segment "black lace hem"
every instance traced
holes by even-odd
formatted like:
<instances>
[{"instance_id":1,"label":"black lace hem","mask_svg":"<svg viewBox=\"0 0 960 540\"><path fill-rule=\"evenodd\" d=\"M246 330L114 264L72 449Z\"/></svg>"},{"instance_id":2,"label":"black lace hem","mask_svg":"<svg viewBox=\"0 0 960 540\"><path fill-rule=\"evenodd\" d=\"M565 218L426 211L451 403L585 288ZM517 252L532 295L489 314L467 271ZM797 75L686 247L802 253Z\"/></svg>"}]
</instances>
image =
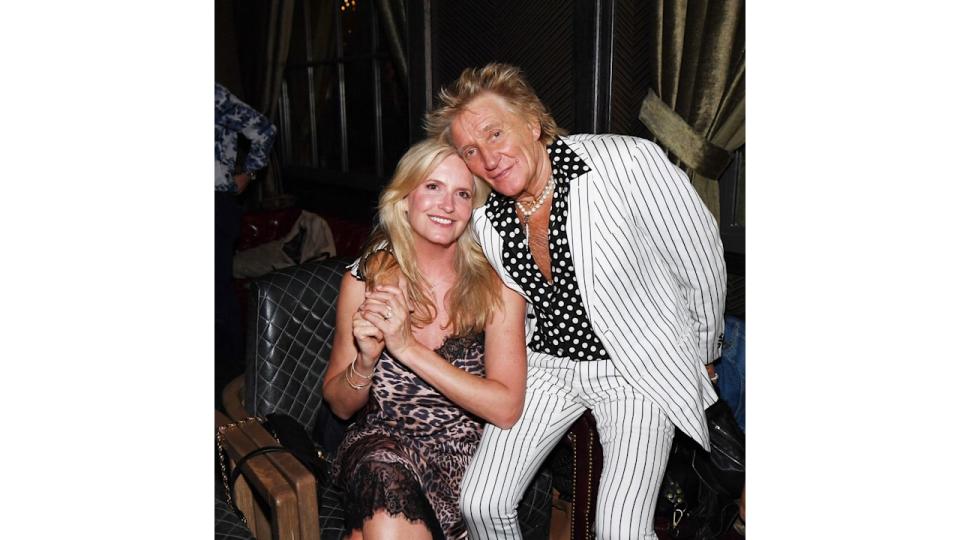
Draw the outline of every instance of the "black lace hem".
<instances>
[{"instance_id":1,"label":"black lace hem","mask_svg":"<svg viewBox=\"0 0 960 540\"><path fill-rule=\"evenodd\" d=\"M348 486L344 486L343 494L345 513L345 523L347 530L362 529L363 522L371 517L378 511L384 511L393 517L402 516L410 522L423 522L431 532L434 539L444 539L442 529L430 505L412 474L401 463L388 463L372 461L359 463Z\"/></svg>"}]
</instances>

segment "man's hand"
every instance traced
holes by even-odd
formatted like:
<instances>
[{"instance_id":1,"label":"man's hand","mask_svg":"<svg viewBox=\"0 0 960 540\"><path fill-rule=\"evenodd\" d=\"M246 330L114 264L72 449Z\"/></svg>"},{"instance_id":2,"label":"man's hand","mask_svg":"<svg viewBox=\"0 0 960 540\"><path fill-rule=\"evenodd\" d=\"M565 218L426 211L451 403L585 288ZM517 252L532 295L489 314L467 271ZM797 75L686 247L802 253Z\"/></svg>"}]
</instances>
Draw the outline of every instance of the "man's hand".
<instances>
[{"instance_id":1,"label":"man's hand","mask_svg":"<svg viewBox=\"0 0 960 540\"><path fill-rule=\"evenodd\" d=\"M249 184L251 179L251 175L247 172L244 172L233 176L233 179L237 186L237 193L243 193Z\"/></svg>"},{"instance_id":2,"label":"man's hand","mask_svg":"<svg viewBox=\"0 0 960 540\"><path fill-rule=\"evenodd\" d=\"M715 371L714 364L713 362L705 365L707 372L708 376L713 384L717 384L718 377Z\"/></svg>"}]
</instances>

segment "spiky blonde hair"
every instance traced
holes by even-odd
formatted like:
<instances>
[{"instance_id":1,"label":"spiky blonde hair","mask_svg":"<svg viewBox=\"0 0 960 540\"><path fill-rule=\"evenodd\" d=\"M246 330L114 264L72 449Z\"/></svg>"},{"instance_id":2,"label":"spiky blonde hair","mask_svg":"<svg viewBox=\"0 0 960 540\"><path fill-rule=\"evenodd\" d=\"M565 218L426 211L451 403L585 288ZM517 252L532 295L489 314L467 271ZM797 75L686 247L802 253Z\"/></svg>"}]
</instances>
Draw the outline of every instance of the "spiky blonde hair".
<instances>
[{"instance_id":1,"label":"spiky blonde hair","mask_svg":"<svg viewBox=\"0 0 960 540\"><path fill-rule=\"evenodd\" d=\"M424 117L424 128L430 137L452 143L450 135L450 125L453 120L468 104L481 95L488 93L496 94L504 99L513 112L517 113L528 119L539 121L540 127L540 142L546 146L550 145L560 136L565 134L540 100L518 67L501 63L491 63L481 68L466 68L452 85L441 89L438 96L439 104Z\"/></svg>"}]
</instances>

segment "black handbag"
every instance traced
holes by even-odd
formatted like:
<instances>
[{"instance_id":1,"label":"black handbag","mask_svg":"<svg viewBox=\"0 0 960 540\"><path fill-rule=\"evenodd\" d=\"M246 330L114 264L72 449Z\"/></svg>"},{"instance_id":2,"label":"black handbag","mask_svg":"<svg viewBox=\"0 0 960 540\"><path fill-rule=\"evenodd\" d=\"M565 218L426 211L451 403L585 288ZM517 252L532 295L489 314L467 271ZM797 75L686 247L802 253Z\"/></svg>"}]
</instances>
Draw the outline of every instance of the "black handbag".
<instances>
[{"instance_id":1,"label":"black handbag","mask_svg":"<svg viewBox=\"0 0 960 540\"><path fill-rule=\"evenodd\" d=\"M301 424L288 415L276 413L266 415L263 425L285 449L292 453L317 479L318 487L329 481L331 462L330 454L321 446L316 444Z\"/></svg>"},{"instance_id":2,"label":"black handbag","mask_svg":"<svg viewBox=\"0 0 960 540\"><path fill-rule=\"evenodd\" d=\"M738 500L743 490L745 477L745 438L728 405L719 400L705 411L711 448L709 453L679 430L675 436L658 503L658 512L669 516L669 524L666 532L673 538L679 540L707 540L717 538L729 530L738 515Z\"/></svg>"},{"instance_id":3,"label":"black handbag","mask_svg":"<svg viewBox=\"0 0 960 540\"><path fill-rule=\"evenodd\" d=\"M726 497L739 498L744 487L745 475L745 437L727 403L720 399L705 411L710 439L711 452L698 452L694 454L693 467L697 474L710 488L718 491Z\"/></svg>"}]
</instances>

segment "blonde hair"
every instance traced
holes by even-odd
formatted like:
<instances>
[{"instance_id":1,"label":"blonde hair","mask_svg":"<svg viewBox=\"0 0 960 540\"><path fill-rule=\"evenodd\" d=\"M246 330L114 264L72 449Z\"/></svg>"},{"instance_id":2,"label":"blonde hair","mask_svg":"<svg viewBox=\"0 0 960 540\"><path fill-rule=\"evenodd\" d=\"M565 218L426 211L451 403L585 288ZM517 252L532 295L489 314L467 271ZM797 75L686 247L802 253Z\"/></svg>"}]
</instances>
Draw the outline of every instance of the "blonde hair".
<instances>
[{"instance_id":1,"label":"blonde hair","mask_svg":"<svg viewBox=\"0 0 960 540\"><path fill-rule=\"evenodd\" d=\"M560 136L566 134L558 125L534 91L518 67L500 63L491 63L481 68L466 68L452 85L441 89L438 96L439 104L424 117L424 128L429 136L450 143L450 125L453 120L472 100L486 93L496 94L504 99L512 112L520 114L527 119L540 121L540 142L546 146L550 145Z\"/></svg>"},{"instance_id":2,"label":"blonde hair","mask_svg":"<svg viewBox=\"0 0 960 540\"><path fill-rule=\"evenodd\" d=\"M455 150L441 141L428 139L413 145L400 160L391 181L380 194L378 221L363 251L358 269L369 290L382 283L396 284L401 273L407 282L407 297L414 310L412 317L413 324L421 328L435 319L437 311L426 283L417 265L414 254L413 233L407 216L406 197L419 186L438 165L449 156L456 156ZM450 319L454 335L463 335L482 331L494 307L501 305L500 282L474 237L472 219L467 228L457 241L455 261L456 283L448 292ZM473 208L481 206L489 193L489 187L474 176Z\"/></svg>"}]
</instances>

